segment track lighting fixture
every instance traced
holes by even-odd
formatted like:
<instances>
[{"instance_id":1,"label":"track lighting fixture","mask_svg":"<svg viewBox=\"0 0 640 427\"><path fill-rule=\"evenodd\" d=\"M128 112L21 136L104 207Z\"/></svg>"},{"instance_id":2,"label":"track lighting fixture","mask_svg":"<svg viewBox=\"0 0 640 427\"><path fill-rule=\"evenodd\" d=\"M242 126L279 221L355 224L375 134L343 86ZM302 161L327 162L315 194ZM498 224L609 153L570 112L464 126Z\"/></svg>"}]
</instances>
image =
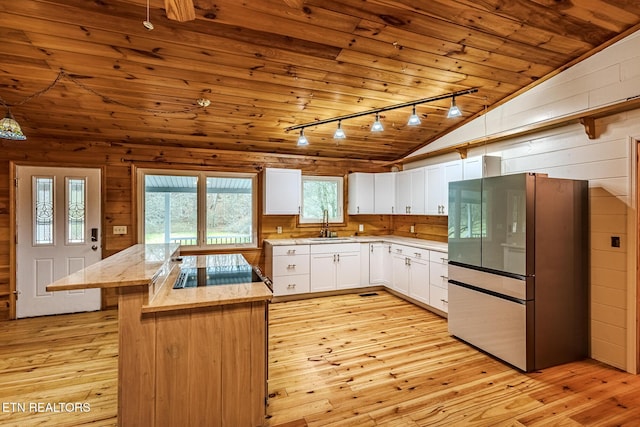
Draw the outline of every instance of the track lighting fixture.
<instances>
[{"instance_id":1,"label":"track lighting fixture","mask_svg":"<svg viewBox=\"0 0 640 427\"><path fill-rule=\"evenodd\" d=\"M375 120L371 127L371 131L374 132L380 132L384 130L384 128L379 118L379 113L377 112L376 111Z\"/></svg>"},{"instance_id":2,"label":"track lighting fixture","mask_svg":"<svg viewBox=\"0 0 640 427\"><path fill-rule=\"evenodd\" d=\"M453 98L452 96L452 101L451 106L448 111L447 118L454 118L462 116L461 110L459 108L456 104L455 99L455 95Z\"/></svg>"},{"instance_id":3,"label":"track lighting fixture","mask_svg":"<svg viewBox=\"0 0 640 427\"><path fill-rule=\"evenodd\" d=\"M462 114L460 110L456 105L455 98L464 95L478 92L477 88L470 89L428 98L380 108L363 112L350 114L328 119L319 120L304 124L292 126L285 129L285 132L300 129L300 135L298 139L298 146L307 145L308 141L303 132L304 128L334 122L338 122L337 128L334 134L334 138L341 139L347 137L341 127L341 121L344 120L363 116L371 114L375 114L375 121L371 127L371 131L378 132L385 130L380 120L379 113L402 108L412 107L412 113L407 123L410 126L416 126L422 123L416 112L416 106L422 104L441 100L451 98L452 100L451 106L448 111L447 117L450 118L460 117Z\"/></svg>"},{"instance_id":4,"label":"track lighting fixture","mask_svg":"<svg viewBox=\"0 0 640 427\"><path fill-rule=\"evenodd\" d=\"M342 139L346 138L345 132L342 130L341 125L341 121L338 121L338 125L336 131L335 129L334 136L332 136L336 139Z\"/></svg>"},{"instance_id":5,"label":"track lighting fixture","mask_svg":"<svg viewBox=\"0 0 640 427\"><path fill-rule=\"evenodd\" d=\"M300 132L297 143L298 146L304 146L308 145L308 141L305 135L304 134L304 129L303 127L300 131Z\"/></svg>"},{"instance_id":6,"label":"track lighting fixture","mask_svg":"<svg viewBox=\"0 0 640 427\"><path fill-rule=\"evenodd\" d=\"M416 126L421 124L421 121L419 117L416 113L416 105L413 105L412 114L409 118L407 124L410 126Z\"/></svg>"}]
</instances>

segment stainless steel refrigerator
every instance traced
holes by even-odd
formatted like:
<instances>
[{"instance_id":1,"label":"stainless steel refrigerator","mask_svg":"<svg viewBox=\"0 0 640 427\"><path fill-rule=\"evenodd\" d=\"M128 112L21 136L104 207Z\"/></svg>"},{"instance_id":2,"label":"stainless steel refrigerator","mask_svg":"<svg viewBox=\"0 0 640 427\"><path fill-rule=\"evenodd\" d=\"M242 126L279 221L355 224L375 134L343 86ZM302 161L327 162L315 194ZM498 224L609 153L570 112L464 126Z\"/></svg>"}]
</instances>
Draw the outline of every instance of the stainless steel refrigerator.
<instances>
[{"instance_id":1,"label":"stainless steel refrigerator","mask_svg":"<svg viewBox=\"0 0 640 427\"><path fill-rule=\"evenodd\" d=\"M449 302L448 325L450 334L526 372L585 358L588 354L589 327L588 268L588 181L549 178L544 174L522 173L481 179L453 182L449 184Z\"/></svg>"}]
</instances>

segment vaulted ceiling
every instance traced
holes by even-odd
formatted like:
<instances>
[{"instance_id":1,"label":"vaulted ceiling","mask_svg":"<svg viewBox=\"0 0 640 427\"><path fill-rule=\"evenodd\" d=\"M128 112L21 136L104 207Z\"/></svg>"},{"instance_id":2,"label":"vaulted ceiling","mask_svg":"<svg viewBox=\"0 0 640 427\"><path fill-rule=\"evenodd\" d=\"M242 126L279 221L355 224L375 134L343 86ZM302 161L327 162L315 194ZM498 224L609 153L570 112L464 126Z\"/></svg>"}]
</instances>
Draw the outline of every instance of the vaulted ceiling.
<instances>
[{"instance_id":1,"label":"vaulted ceiling","mask_svg":"<svg viewBox=\"0 0 640 427\"><path fill-rule=\"evenodd\" d=\"M393 161L400 159L484 111L589 56L640 27L640 2L631 0L149 0L149 19L146 0L0 0L0 99L8 105L28 138L24 145L40 139L191 147ZM479 91L455 99L464 116L457 119L446 119L449 98L416 107L422 122L419 126L407 126L410 107L381 113L385 131L371 133L373 114L341 122L347 138L334 140L335 123L306 127L309 146L296 146L298 131L285 132L289 127L475 88ZM196 100L208 98L211 105L202 108ZM155 29L147 30L142 21L149 21Z\"/></svg>"}]
</instances>

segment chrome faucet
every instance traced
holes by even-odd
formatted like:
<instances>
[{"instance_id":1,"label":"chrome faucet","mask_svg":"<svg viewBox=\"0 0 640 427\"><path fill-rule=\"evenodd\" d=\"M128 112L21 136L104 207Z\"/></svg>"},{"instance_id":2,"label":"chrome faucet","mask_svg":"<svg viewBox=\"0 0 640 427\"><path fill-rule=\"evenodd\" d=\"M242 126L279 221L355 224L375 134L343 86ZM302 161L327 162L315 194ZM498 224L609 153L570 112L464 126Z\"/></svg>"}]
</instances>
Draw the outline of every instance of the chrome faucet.
<instances>
[{"instance_id":1,"label":"chrome faucet","mask_svg":"<svg viewBox=\"0 0 640 427\"><path fill-rule=\"evenodd\" d=\"M329 214L328 209L324 209L323 214L322 227L321 225L320 237L330 237L329 224Z\"/></svg>"}]
</instances>

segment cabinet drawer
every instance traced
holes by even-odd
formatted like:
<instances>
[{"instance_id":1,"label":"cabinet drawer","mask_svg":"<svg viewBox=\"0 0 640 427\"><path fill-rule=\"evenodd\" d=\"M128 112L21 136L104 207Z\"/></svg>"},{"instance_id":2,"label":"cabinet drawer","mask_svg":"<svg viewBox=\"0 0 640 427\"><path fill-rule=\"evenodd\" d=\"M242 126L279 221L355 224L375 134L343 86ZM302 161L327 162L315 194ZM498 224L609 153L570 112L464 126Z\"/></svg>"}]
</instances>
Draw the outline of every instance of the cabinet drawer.
<instances>
[{"instance_id":1,"label":"cabinet drawer","mask_svg":"<svg viewBox=\"0 0 640 427\"><path fill-rule=\"evenodd\" d=\"M395 244L391 244L391 250L392 254L405 256L409 258L420 259L427 261L429 261L429 251L427 250L413 247Z\"/></svg>"},{"instance_id":2,"label":"cabinet drawer","mask_svg":"<svg viewBox=\"0 0 640 427\"><path fill-rule=\"evenodd\" d=\"M273 276L283 276L304 274L308 274L310 270L309 267L309 254L302 254L300 255L294 255L278 256L273 258Z\"/></svg>"},{"instance_id":3,"label":"cabinet drawer","mask_svg":"<svg viewBox=\"0 0 640 427\"><path fill-rule=\"evenodd\" d=\"M313 254L340 253L351 252L360 252L360 243L323 243L319 244L311 245L310 252Z\"/></svg>"},{"instance_id":4,"label":"cabinet drawer","mask_svg":"<svg viewBox=\"0 0 640 427\"><path fill-rule=\"evenodd\" d=\"M430 263L429 278L430 284L446 289L448 288L448 266L449 265L431 261Z\"/></svg>"},{"instance_id":5,"label":"cabinet drawer","mask_svg":"<svg viewBox=\"0 0 640 427\"><path fill-rule=\"evenodd\" d=\"M448 263L448 253L444 252L434 251L430 251L430 261L433 262L445 265L445 267Z\"/></svg>"},{"instance_id":6,"label":"cabinet drawer","mask_svg":"<svg viewBox=\"0 0 640 427\"><path fill-rule=\"evenodd\" d=\"M430 286L430 296L429 305L444 312L448 312L448 292L447 290L437 286Z\"/></svg>"},{"instance_id":7,"label":"cabinet drawer","mask_svg":"<svg viewBox=\"0 0 640 427\"><path fill-rule=\"evenodd\" d=\"M285 246L273 246L273 256L291 256L309 254L309 245L289 245Z\"/></svg>"},{"instance_id":8,"label":"cabinet drawer","mask_svg":"<svg viewBox=\"0 0 640 427\"><path fill-rule=\"evenodd\" d=\"M275 276L273 279L273 291L275 296L298 294L310 292L310 283L308 274L301 274L303 275Z\"/></svg>"}]
</instances>

